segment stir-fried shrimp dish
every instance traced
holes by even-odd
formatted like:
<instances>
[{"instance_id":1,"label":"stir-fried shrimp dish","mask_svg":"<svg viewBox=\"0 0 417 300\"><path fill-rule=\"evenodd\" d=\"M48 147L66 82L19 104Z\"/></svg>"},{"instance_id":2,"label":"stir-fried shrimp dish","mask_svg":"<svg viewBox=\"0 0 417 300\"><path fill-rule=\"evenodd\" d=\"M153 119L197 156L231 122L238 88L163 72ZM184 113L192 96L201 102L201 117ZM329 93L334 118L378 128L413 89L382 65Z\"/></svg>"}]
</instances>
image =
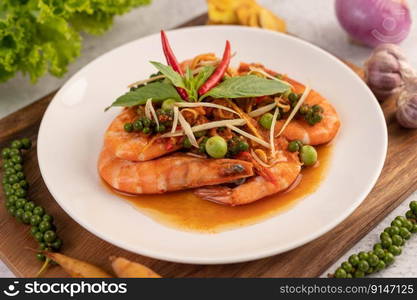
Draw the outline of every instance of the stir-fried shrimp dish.
<instances>
[{"instance_id":1,"label":"stir-fried shrimp dish","mask_svg":"<svg viewBox=\"0 0 417 300\"><path fill-rule=\"evenodd\" d=\"M110 187L119 192L133 195L165 193L188 189L201 199L231 206L245 205L286 190L294 184L303 168L314 168L318 159L315 147L332 141L339 130L340 120L334 107L315 90L286 76L271 70L259 63L240 63L235 69L230 63L233 57L231 46L228 40L221 58L212 53L205 53L178 63L165 34L162 30L161 37L166 63L151 62L157 71L148 78L131 84L128 92L114 101L111 107L123 107L121 113L112 121L104 135L104 146L98 160L98 171L101 177Z\"/></svg>"}]
</instances>

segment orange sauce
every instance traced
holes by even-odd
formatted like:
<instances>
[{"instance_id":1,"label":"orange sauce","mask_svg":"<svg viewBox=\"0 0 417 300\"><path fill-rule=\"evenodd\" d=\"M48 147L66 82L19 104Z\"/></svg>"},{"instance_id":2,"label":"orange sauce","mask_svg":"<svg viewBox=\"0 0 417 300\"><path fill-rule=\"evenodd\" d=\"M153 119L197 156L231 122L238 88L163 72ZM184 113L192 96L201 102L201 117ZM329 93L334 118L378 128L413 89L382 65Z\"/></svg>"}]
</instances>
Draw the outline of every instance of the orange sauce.
<instances>
[{"instance_id":1,"label":"orange sauce","mask_svg":"<svg viewBox=\"0 0 417 300\"><path fill-rule=\"evenodd\" d=\"M203 200L197 197L190 190L184 191L174 192L157 195L149 195L131 196L115 194L127 200L142 213L163 224L170 227L185 231L190 231L202 233L214 233L254 224L274 216L290 208L308 195L314 192L319 186L324 177L331 158L332 145L325 145L317 148L319 160L317 164L313 167L303 169L295 184L286 191L270 196L247 205L232 207L218 204Z\"/></svg>"}]
</instances>

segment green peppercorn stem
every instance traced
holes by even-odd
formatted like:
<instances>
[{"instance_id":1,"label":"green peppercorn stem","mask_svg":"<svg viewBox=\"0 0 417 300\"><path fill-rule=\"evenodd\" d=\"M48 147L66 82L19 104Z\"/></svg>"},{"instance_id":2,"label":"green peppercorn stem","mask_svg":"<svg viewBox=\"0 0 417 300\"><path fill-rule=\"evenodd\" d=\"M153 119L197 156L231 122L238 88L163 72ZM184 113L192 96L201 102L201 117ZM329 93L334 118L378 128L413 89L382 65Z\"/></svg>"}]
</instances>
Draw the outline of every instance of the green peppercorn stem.
<instances>
[{"instance_id":1,"label":"green peppercorn stem","mask_svg":"<svg viewBox=\"0 0 417 300\"><path fill-rule=\"evenodd\" d=\"M23 223L31 226L30 233L39 244L39 251L50 250L59 251L62 245L62 241L57 236L53 222L53 217L45 212L44 208L27 199L28 182L25 179L23 164L24 162L22 152L30 149L32 144L30 139L24 138L20 140L13 140L9 147L2 149L1 156L3 159L3 190L6 197L5 205L9 213L18 220ZM45 261L45 257L40 251L35 255L39 261ZM125 131L133 131L133 124L129 123L125 124Z\"/></svg>"},{"instance_id":2,"label":"green peppercorn stem","mask_svg":"<svg viewBox=\"0 0 417 300\"><path fill-rule=\"evenodd\" d=\"M357 278L372 274L386 268L394 262L396 256L400 255L402 252L402 248L413 233L417 233L417 201L411 201L409 205L410 209L406 212L405 216L398 216L391 222L391 226L384 229L384 230L380 235L380 241L373 246L373 251L367 252L363 251L357 254L353 254L335 270L335 274L331 274L328 276L339 278Z\"/></svg>"}]
</instances>

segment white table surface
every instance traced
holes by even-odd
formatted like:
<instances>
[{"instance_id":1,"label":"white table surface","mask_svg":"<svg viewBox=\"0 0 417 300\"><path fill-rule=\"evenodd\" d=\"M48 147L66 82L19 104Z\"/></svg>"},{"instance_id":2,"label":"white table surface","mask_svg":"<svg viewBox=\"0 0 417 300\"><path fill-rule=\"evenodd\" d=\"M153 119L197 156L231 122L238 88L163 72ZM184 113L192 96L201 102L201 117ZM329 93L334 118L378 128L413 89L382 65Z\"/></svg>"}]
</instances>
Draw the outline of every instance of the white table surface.
<instances>
[{"instance_id":1,"label":"white table surface","mask_svg":"<svg viewBox=\"0 0 417 300\"><path fill-rule=\"evenodd\" d=\"M174 27L206 11L206 5L205 0L153 0L152 5L144 8L140 8L128 14L118 18L110 31L99 37L85 36L84 41L84 47L81 57L70 66L68 74L62 80L47 76L40 80L36 85L32 85L27 78L20 76L0 85L0 118L25 106L62 85L69 77L97 56L127 42L158 31L162 28L167 29ZM342 57L358 64L362 64L369 54L369 49L348 43L346 35L337 23L334 12L332 0L261 0L258 1L286 19L289 31ZM403 250L403 254L397 258L394 264L387 269L379 273L374 277L417 277L417 238L415 234ZM415 193L395 210L372 231L368 234L351 249L333 266L323 276L332 271L353 252L368 251L379 238L379 234L391 221L397 215L404 214L410 201L417 199L417 193ZM410 35L401 45L414 67L417 67L417 31L415 23ZM13 275L4 264L0 263L0 277L13 277ZM409 0L413 13L413 18L417 21L417 1Z\"/></svg>"}]
</instances>

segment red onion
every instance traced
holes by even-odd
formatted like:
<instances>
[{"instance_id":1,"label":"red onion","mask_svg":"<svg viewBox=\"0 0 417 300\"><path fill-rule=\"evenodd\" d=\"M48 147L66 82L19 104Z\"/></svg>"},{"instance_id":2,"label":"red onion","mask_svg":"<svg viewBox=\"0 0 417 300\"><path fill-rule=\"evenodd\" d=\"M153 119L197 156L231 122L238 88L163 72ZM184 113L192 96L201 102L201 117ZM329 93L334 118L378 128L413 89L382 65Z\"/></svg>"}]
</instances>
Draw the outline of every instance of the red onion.
<instances>
[{"instance_id":1,"label":"red onion","mask_svg":"<svg viewBox=\"0 0 417 300\"><path fill-rule=\"evenodd\" d=\"M337 17L341 25L353 39L368 46L373 47L386 43L392 43L397 44L404 40L410 31L411 23L411 18L409 8L406 0L336 0L335 5Z\"/></svg>"}]
</instances>

